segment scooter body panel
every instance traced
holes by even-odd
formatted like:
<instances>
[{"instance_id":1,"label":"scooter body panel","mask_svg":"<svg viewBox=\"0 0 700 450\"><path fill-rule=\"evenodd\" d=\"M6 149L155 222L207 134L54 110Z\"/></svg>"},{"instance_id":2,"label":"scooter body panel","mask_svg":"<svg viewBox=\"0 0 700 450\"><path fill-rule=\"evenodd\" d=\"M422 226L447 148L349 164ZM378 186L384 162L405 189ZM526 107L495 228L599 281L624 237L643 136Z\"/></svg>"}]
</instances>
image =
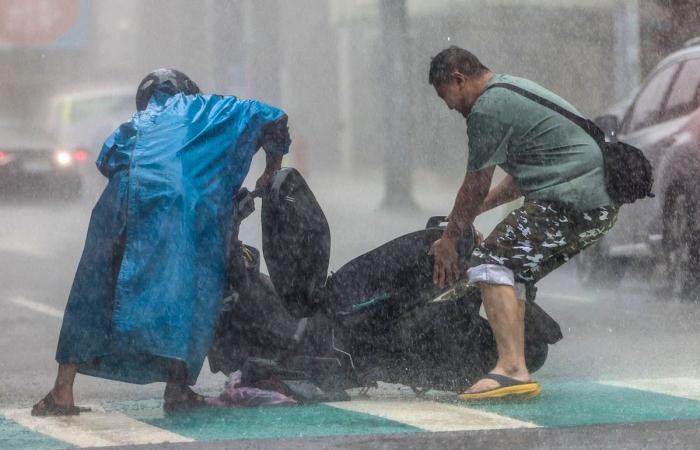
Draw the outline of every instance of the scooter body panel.
<instances>
[{"instance_id":1,"label":"scooter body panel","mask_svg":"<svg viewBox=\"0 0 700 450\"><path fill-rule=\"evenodd\" d=\"M277 172L271 180L270 188L264 193L261 212L263 253L271 279L279 295L295 317L304 317L312 315L318 308L318 289L324 285L326 280L330 256L330 230L323 211L305 180L294 168L284 168Z\"/></svg>"},{"instance_id":2,"label":"scooter body panel","mask_svg":"<svg viewBox=\"0 0 700 450\"><path fill-rule=\"evenodd\" d=\"M442 295L456 286L436 287L432 281L432 258L427 252L444 231L431 220L427 228L397 238L352 260L328 277L327 272L330 250L330 231L322 210L302 176L295 169L283 169L273 178L272 186L262 197L263 252L270 274L269 278L254 265L246 271L244 289L236 292L236 281L232 280L233 294L240 297L235 301L228 299L228 309L224 311L210 359L212 370L232 371L243 364L245 357L269 358L290 369L308 374L320 386L334 389L364 386L380 381L451 390L459 389L483 374L494 365L497 355L494 338L487 321L480 314L481 299L478 287L464 285L457 295ZM545 362L548 345L562 338L558 324L532 302L526 317L526 359L532 372ZM465 270L474 245L473 231L469 230L459 247L460 269Z\"/></svg>"}]
</instances>

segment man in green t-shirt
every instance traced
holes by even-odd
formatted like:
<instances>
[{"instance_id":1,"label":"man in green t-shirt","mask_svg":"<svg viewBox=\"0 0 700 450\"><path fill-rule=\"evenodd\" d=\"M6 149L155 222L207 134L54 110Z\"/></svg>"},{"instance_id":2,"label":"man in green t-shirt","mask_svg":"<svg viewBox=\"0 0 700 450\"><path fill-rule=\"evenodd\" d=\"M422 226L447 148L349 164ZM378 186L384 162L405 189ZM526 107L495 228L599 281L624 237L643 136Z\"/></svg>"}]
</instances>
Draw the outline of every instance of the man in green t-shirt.
<instances>
[{"instance_id":1,"label":"man in green t-shirt","mask_svg":"<svg viewBox=\"0 0 700 450\"><path fill-rule=\"evenodd\" d=\"M458 277L456 242L479 214L524 196L524 205L508 215L474 251L468 272L469 282L480 287L485 310L497 344L498 358L495 368L459 395L460 400L477 400L501 397L532 398L540 393L540 385L531 379L524 357L524 285L534 283L603 236L615 224L618 208L606 193L602 154L596 143L583 129L559 114L513 91L492 84L507 83L534 93L576 114L580 114L572 105L553 93L526 79L491 72L472 53L454 46L444 50L431 60L429 82L451 110L456 110L466 118L469 152L466 174L458 193L443 237L433 244L431 252L434 257L434 282L441 285ZM501 167L506 173L505 179L490 189L495 166Z\"/></svg>"}]
</instances>

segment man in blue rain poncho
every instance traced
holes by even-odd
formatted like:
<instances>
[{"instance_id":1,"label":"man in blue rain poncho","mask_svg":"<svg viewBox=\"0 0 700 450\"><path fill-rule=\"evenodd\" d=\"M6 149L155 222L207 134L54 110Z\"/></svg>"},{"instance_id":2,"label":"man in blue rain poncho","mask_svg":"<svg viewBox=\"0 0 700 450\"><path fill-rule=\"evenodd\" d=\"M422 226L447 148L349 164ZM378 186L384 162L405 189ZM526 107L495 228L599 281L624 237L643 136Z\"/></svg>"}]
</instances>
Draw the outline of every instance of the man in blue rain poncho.
<instances>
[{"instance_id":1,"label":"man in blue rain poncho","mask_svg":"<svg viewBox=\"0 0 700 450\"><path fill-rule=\"evenodd\" d=\"M164 396L166 409L182 409L203 404L204 399L187 387L195 383L213 338L226 277L226 252L229 228L234 212L233 198L247 174L253 155L261 146L266 151L267 166L256 186L263 187L278 167L290 144L285 112L254 100L241 100L233 96L202 95L194 82L176 70L160 69L149 74L139 86L136 99L137 113L106 140L96 165L110 181L93 210L84 249L68 301L56 355L59 366L54 389L32 408L32 415L76 415L82 410L74 405L73 384L76 373L135 383L167 382Z\"/></svg>"}]
</instances>

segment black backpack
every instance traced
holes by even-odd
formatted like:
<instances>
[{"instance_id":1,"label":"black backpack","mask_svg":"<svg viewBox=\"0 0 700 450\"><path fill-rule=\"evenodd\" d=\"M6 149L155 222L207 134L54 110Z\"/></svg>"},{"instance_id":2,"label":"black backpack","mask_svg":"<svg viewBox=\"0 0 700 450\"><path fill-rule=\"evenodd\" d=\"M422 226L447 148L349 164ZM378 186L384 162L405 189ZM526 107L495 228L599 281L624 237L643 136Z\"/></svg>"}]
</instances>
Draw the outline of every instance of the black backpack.
<instances>
[{"instance_id":1,"label":"black backpack","mask_svg":"<svg viewBox=\"0 0 700 450\"><path fill-rule=\"evenodd\" d=\"M653 180L653 173L651 165L640 149L623 142L607 142L603 131L592 121L576 115L554 103L531 92L507 83L493 83L487 89L498 87L508 89L558 113L575 123L590 135L598 144L602 152L604 163L606 190L611 199L618 204L631 203L646 197L654 197L652 192Z\"/></svg>"}]
</instances>

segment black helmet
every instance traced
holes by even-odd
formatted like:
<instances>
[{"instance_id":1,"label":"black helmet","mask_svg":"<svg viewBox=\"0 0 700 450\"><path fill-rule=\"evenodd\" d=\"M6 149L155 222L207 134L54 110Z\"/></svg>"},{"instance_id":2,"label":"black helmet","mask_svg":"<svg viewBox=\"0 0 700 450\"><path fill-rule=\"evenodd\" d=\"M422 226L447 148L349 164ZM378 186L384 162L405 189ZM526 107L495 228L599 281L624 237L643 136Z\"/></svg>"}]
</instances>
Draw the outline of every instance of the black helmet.
<instances>
[{"instance_id":1,"label":"black helmet","mask_svg":"<svg viewBox=\"0 0 700 450\"><path fill-rule=\"evenodd\" d=\"M187 95L196 94L200 92L198 87L188 76L181 72L173 69L161 68L153 71L146 76L141 82L138 87L136 95L136 106L138 111L142 111L146 108L151 97L157 88L173 95L179 93L183 93Z\"/></svg>"}]
</instances>

